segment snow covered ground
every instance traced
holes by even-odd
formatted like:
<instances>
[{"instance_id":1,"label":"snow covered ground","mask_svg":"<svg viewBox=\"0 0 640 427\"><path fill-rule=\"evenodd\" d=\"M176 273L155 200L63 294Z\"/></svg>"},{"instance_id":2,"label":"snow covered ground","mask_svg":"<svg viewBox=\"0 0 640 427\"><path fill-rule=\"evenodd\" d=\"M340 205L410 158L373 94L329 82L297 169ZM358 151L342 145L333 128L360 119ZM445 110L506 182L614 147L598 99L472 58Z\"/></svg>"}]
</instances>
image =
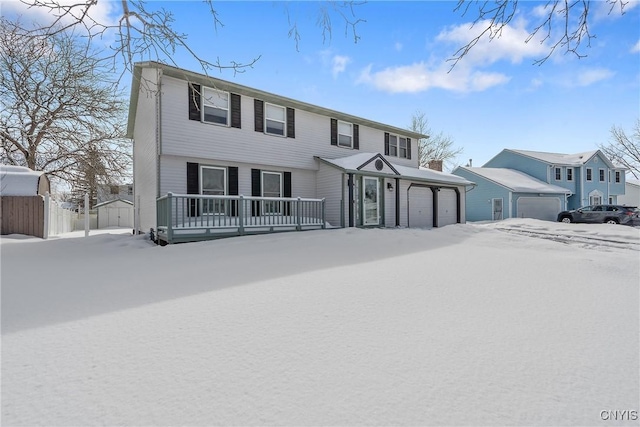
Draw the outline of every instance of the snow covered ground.
<instances>
[{"instance_id":1,"label":"snow covered ground","mask_svg":"<svg viewBox=\"0 0 640 427\"><path fill-rule=\"evenodd\" d=\"M118 230L84 238L82 232L46 241L20 236L3 236L0 242L2 299L2 426L184 425L637 425L640 397L639 337L640 228L612 225L577 225L528 220L508 220L500 222L457 225L432 230L388 229L342 229L245 237L161 247Z\"/></svg>"}]
</instances>

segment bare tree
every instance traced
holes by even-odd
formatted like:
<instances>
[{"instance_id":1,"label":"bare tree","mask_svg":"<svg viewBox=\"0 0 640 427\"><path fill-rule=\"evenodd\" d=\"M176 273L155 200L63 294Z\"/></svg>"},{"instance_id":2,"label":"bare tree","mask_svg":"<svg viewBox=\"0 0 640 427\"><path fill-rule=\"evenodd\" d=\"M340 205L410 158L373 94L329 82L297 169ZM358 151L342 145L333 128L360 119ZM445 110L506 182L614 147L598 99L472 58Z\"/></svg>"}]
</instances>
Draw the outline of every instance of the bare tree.
<instances>
[{"instance_id":1,"label":"bare tree","mask_svg":"<svg viewBox=\"0 0 640 427\"><path fill-rule=\"evenodd\" d=\"M259 55L244 62L213 60L206 59L197 52L193 50L188 40L188 35L174 30L175 17L169 9L151 7L143 0L121 0L113 3L114 7L119 7L112 20L99 16L97 12L98 0L79 0L72 2L61 0L20 0L27 8L45 10L52 20L49 24L22 28L25 34L46 34L50 36L73 29L90 40L110 35L115 35L116 40L111 46L111 51L103 55L113 60L114 68L132 71L135 61L151 57L157 61L170 63L177 66L173 59L177 50L185 51L198 62L202 70L207 74L213 70L231 69L235 72L243 72L246 68L251 67L260 59ZM342 20L345 26L345 35L351 32L356 43L359 38L356 29L364 20L356 18L354 9L365 1L327 1L321 2L316 23L320 27L324 41L331 38L334 18ZM301 36L289 2L284 2L285 12L288 22L288 36L294 39L297 50ZM212 0L203 0L203 12L212 15L212 34L224 26Z\"/></svg>"},{"instance_id":2,"label":"bare tree","mask_svg":"<svg viewBox=\"0 0 640 427\"><path fill-rule=\"evenodd\" d=\"M640 117L636 122L631 134L629 135L620 127L613 126L610 131L612 140L608 143L599 145L599 147L607 157L615 163L625 167L636 179L640 179Z\"/></svg>"},{"instance_id":3,"label":"bare tree","mask_svg":"<svg viewBox=\"0 0 640 427\"><path fill-rule=\"evenodd\" d=\"M22 34L17 23L0 18L0 97L3 101L0 116L0 159L3 163L25 166L48 174L71 185L91 174L103 180L118 180L127 174L131 163L131 141L125 140L126 106L121 95L109 80L111 75L84 42L67 32L58 32L51 36ZM96 169L92 172L88 164Z\"/></svg>"},{"instance_id":4,"label":"bare tree","mask_svg":"<svg viewBox=\"0 0 640 427\"><path fill-rule=\"evenodd\" d=\"M429 135L429 139L420 139L418 142L418 155L420 166L424 167L428 167L431 160L441 160L448 170L452 169L455 165L454 161L457 156L463 153L463 148L455 148L453 139L442 132L436 134L432 132L425 113L420 111L416 111L413 116L409 129L415 132L425 135Z\"/></svg>"},{"instance_id":5,"label":"bare tree","mask_svg":"<svg viewBox=\"0 0 640 427\"><path fill-rule=\"evenodd\" d=\"M590 32L589 25L592 15L591 6L593 2L589 0L548 0L544 6L544 12L536 25L525 40L526 44L538 36L540 43L548 42L550 47L547 55L534 61L534 64L541 65L558 49L573 54L579 58L585 57L584 44L588 49L596 36ZM472 26L480 25L480 33L456 52L450 60L454 66L482 39L486 37L492 40L501 36L503 31L515 17L519 6L523 2L518 0L459 0L454 10L465 16L469 14L475 16ZM609 14L618 12L622 15L629 0L605 0L609 10Z\"/></svg>"}]
</instances>

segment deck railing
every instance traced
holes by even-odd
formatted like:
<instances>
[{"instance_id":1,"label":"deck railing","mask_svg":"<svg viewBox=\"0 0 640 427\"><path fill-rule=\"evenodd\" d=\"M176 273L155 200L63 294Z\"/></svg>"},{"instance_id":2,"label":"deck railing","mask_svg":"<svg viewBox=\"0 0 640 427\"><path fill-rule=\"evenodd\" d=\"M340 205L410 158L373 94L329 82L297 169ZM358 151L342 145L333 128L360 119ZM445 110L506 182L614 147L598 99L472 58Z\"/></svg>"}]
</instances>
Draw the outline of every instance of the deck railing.
<instances>
[{"instance_id":1,"label":"deck railing","mask_svg":"<svg viewBox=\"0 0 640 427\"><path fill-rule=\"evenodd\" d=\"M325 199L253 197L243 196L187 195L170 193L157 199L157 237L161 242L172 243L213 239L228 236L286 231L300 231L310 229L325 228Z\"/></svg>"}]
</instances>

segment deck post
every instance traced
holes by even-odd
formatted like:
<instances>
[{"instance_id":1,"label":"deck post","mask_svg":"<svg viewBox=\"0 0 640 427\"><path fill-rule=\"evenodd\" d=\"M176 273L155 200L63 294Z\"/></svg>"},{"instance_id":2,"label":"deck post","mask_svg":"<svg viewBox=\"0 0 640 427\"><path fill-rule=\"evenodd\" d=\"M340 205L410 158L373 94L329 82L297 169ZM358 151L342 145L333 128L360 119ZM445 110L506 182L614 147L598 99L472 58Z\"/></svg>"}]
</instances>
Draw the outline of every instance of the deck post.
<instances>
[{"instance_id":1,"label":"deck post","mask_svg":"<svg viewBox=\"0 0 640 427\"><path fill-rule=\"evenodd\" d=\"M239 199L237 212L238 210L238 229L239 235L244 235L244 196L240 194Z\"/></svg>"},{"instance_id":2,"label":"deck post","mask_svg":"<svg viewBox=\"0 0 640 427\"><path fill-rule=\"evenodd\" d=\"M297 231L301 231L302 227L301 226L302 221L301 214L301 197L297 197L296 209L297 221L297 225L296 229Z\"/></svg>"},{"instance_id":3,"label":"deck post","mask_svg":"<svg viewBox=\"0 0 640 427\"><path fill-rule=\"evenodd\" d=\"M166 219L167 225L167 241L168 243L172 243L173 239L172 220L171 216L172 212L173 197L173 193L170 191L167 195Z\"/></svg>"},{"instance_id":4,"label":"deck post","mask_svg":"<svg viewBox=\"0 0 640 427\"><path fill-rule=\"evenodd\" d=\"M321 202L322 216L322 223L321 228L324 229L326 228L325 215L325 198L323 198Z\"/></svg>"}]
</instances>

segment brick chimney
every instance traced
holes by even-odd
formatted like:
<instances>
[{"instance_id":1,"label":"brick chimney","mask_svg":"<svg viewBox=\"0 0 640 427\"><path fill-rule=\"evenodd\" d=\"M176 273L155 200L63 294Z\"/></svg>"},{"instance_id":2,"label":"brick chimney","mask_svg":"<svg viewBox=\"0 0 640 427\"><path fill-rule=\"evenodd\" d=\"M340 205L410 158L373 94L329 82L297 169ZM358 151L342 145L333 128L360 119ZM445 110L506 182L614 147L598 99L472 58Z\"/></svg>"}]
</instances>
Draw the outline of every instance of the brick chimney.
<instances>
[{"instance_id":1,"label":"brick chimney","mask_svg":"<svg viewBox=\"0 0 640 427\"><path fill-rule=\"evenodd\" d=\"M433 159L435 160L430 160L428 163L428 168L434 170L442 172L443 168L443 161L441 160L437 160Z\"/></svg>"}]
</instances>

